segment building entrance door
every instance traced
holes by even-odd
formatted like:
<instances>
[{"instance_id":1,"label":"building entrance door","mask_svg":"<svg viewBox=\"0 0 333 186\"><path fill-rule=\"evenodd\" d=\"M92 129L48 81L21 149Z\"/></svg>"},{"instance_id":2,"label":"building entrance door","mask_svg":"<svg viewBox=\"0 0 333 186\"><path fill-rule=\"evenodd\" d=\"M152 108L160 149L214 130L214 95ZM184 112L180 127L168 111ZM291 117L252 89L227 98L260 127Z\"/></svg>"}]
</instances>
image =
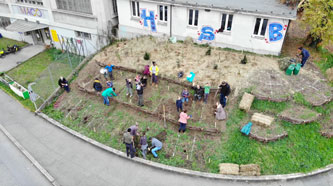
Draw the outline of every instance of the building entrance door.
<instances>
[{"instance_id":1,"label":"building entrance door","mask_svg":"<svg viewBox=\"0 0 333 186\"><path fill-rule=\"evenodd\" d=\"M32 37L35 45L43 45L44 43L43 35L42 34L41 30L33 30L35 31L31 31Z\"/></svg>"}]
</instances>

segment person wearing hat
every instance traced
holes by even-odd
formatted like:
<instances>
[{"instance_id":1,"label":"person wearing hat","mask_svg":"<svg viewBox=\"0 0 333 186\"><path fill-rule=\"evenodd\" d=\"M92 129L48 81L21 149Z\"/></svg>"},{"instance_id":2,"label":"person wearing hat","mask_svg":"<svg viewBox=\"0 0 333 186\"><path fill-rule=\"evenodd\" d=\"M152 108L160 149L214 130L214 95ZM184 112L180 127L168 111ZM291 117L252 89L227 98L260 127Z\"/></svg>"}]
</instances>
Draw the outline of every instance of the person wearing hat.
<instances>
[{"instance_id":1,"label":"person wearing hat","mask_svg":"<svg viewBox=\"0 0 333 186\"><path fill-rule=\"evenodd\" d=\"M225 81L224 80L218 88L220 89L220 102L223 108L227 105L226 104L228 96L230 93L231 92L229 84Z\"/></svg>"}]
</instances>

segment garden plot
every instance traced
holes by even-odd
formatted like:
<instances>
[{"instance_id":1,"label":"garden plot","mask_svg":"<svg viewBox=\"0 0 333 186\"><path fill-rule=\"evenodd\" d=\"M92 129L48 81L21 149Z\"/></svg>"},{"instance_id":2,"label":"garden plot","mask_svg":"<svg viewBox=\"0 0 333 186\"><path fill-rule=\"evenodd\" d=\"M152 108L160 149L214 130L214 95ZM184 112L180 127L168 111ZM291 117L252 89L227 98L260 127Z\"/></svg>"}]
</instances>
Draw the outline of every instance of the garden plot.
<instances>
[{"instance_id":1,"label":"garden plot","mask_svg":"<svg viewBox=\"0 0 333 186\"><path fill-rule=\"evenodd\" d=\"M252 92L258 99L274 101L279 102L290 100L295 93L300 93L304 96L305 100L309 102L312 106L320 106L328 102L332 99L332 88L324 81L319 78L315 78L314 74L311 76L308 74L300 74L296 76L287 76L279 71L271 70L265 70L261 71L257 71L252 74L249 80L249 87L252 87Z\"/></svg>"}]
</instances>

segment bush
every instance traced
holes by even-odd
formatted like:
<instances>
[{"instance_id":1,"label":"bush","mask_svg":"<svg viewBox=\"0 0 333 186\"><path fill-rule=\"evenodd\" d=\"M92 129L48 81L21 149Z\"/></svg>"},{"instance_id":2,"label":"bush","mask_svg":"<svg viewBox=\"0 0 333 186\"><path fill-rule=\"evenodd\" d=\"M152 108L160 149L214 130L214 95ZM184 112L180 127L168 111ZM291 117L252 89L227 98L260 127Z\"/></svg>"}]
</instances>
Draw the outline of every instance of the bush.
<instances>
[{"instance_id":1,"label":"bush","mask_svg":"<svg viewBox=\"0 0 333 186\"><path fill-rule=\"evenodd\" d=\"M241 64L246 64L247 62L247 58L245 54L244 57L241 61Z\"/></svg>"},{"instance_id":2,"label":"bush","mask_svg":"<svg viewBox=\"0 0 333 186\"><path fill-rule=\"evenodd\" d=\"M150 54L146 52L145 52L144 56L144 60L149 60L150 58Z\"/></svg>"},{"instance_id":3,"label":"bush","mask_svg":"<svg viewBox=\"0 0 333 186\"><path fill-rule=\"evenodd\" d=\"M211 48L210 46L206 52L206 55L209 56L211 55Z\"/></svg>"},{"instance_id":4,"label":"bush","mask_svg":"<svg viewBox=\"0 0 333 186\"><path fill-rule=\"evenodd\" d=\"M216 63L213 68L213 69L217 70L218 66Z\"/></svg>"}]
</instances>

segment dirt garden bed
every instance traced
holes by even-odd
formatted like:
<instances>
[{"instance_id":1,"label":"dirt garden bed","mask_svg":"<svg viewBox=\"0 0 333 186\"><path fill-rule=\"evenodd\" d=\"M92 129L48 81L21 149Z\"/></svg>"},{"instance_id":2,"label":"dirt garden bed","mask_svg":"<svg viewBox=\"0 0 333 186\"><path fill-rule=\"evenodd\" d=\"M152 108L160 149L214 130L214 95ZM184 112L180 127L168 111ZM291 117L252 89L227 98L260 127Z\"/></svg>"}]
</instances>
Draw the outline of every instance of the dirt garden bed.
<instances>
[{"instance_id":1,"label":"dirt garden bed","mask_svg":"<svg viewBox=\"0 0 333 186\"><path fill-rule=\"evenodd\" d=\"M302 106L295 106L293 107L288 109L279 114L279 118L290 122L294 124L304 124L313 122L317 120L318 120L321 115L321 114L311 110Z\"/></svg>"}]
</instances>

